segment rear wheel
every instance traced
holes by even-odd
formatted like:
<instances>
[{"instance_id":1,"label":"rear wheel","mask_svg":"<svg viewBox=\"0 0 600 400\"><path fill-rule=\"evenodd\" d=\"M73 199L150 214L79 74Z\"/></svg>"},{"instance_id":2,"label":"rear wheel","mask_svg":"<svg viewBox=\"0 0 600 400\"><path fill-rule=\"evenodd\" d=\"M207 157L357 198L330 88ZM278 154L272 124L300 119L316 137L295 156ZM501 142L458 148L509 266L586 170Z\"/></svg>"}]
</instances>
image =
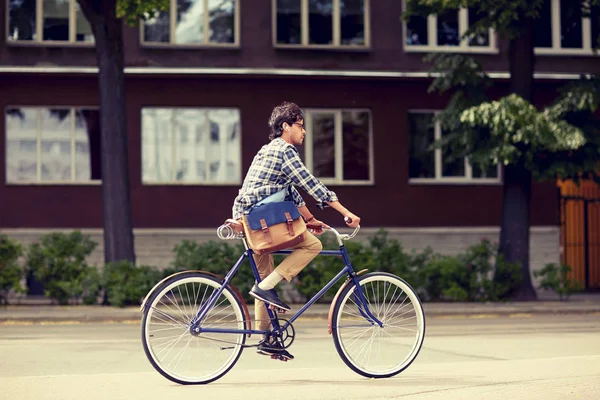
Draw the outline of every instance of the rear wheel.
<instances>
[{"instance_id":1,"label":"rear wheel","mask_svg":"<svg viewBox=\"0 0 600 400\"><path fill-rule=\"evenodd\" d=\"M381 378L394 376L408 367L416 358L421 348L425 333L425 320L422 305L417 295L405 281L394 275L386 273L371 273L358 278L370 312L383 324L382 328L376 323L370 322L360 299L359 301L357 287L353 284L349 284L338 297L334 307L332 322L332 330L334 342L339 355L349 368L361 375L368 377Z\"/></svg>"},{"instance_id":2,"label":"rear wheel","mask_svg":"<svg viewBox=\"0 0 600 400\"><path fill-rule=\"evenodd\" d=\"M143 314L141 335L144 351L153 367L167 379L182 384L206 384L222 377L233 367L241 355L245 341L245 333L206 333L192 334L191 329L192 321L198 312L221 287L221 283L215 277L197 272L186 272L167 280L155 290L155 294L147 302ZM200 328L207 327L242 330L247 328L240 299L232 291L226 287L202 321Z\"/></svg>"}]
</instances>

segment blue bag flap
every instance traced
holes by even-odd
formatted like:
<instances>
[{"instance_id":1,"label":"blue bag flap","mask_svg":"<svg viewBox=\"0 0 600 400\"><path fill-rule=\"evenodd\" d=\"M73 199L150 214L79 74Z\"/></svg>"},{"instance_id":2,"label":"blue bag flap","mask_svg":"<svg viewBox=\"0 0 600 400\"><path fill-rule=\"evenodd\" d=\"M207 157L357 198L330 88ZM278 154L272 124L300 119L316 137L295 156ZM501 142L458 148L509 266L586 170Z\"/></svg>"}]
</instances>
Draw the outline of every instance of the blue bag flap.
<instances>
[{"instance_id":1,"label":"blue bag flap","mask_svg":"<svg viewBox=\"0 0 600 400\"><path fill-rule=\"evenodd\" d=\"M293 220L300 218L300 214L293 201L284 201L282 202L268 203L255 207L246 216L251 230L256 230L263 229L260 222L263 218L266 222L267 226L271 226L288 221L284 213L288 212Z\"/></svg>"}]
</instances>

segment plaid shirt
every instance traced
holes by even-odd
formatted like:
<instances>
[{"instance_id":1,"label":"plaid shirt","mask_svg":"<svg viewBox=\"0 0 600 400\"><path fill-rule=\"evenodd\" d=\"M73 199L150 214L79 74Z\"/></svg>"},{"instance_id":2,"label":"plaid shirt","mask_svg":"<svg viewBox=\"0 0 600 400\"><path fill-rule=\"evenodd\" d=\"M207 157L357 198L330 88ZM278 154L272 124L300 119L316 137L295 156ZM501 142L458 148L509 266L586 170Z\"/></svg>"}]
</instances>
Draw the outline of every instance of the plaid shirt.
<instances>
[{"instance_id":1,"label":"plaid shirt","mask_svg":"<svg viewBox=\"0 0 600 400\"><path fill-rule=\"evenodd\" d=\"M280 138L276 138L268 144L264 145L254 158L233 205L233 219L240 219L242 215L248 213L253 206L267 197L283 189L290 187L294 204L298 207L304 206L305 203L300 194L294 186L300 187L317 200L320 208L325 207L324 202L338 201L336 194L330 190L310 173L300 158L297 149Z\"/></svg>"}]
</instances>

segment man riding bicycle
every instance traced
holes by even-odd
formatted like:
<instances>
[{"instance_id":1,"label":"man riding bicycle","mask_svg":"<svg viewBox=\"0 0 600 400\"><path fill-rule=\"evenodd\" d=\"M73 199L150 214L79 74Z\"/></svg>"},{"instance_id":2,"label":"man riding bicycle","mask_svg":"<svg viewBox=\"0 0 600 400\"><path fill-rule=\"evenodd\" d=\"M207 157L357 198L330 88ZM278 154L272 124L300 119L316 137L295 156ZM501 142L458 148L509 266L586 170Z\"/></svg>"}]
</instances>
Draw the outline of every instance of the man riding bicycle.
<instances>
[{"instance_id":1,"label":"man riding bicycle","mask_svg":"<svg viewBox=\"0 0 600 400\"><path fill-rule=\"evenodd\" d=\"M318 227L329 228L326 224L318 220L312 215L295 186L300 187L318 201L317 205L322 209L328 205L341 213L347 220L347 226L354 228L360 224L360 218L344 207L339 201L335 193L328 188L310 173L300 158L295 145L302 145L305 136L304 115L299 106L290 102L285 102L273 109L269 122L271 132L269 136L270 142L262 147L254 158L233 205L233 218L239 220L255 206L285 195L282 193L291 193L291 198L305 222L311 225L310 231L316 235L322 234L323 230ZM249 294L255 298L255 318L258 330L267 330L271 322L263 303L282 310L291 311L290 307L280 300L273 288L284 279L289 282L322 250L322 242L307 231L302 242L294 246L291 254L283 260L278 267L274 268L273 256L269 254L253 255L261 279L260 283L254 285ZM257 348L259 354L280 356L286 359L294 359L290 353L271 342L264 335Z\"/></svg>"}]
</instances>

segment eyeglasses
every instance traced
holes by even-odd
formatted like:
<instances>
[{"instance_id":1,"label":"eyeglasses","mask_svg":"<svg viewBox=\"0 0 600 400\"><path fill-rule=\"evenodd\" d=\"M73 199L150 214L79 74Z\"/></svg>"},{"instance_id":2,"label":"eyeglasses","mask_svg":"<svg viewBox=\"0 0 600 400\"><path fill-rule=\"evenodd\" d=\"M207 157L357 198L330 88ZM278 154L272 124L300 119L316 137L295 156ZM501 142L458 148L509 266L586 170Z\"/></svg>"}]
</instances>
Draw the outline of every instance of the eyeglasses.
<instances>
[{"instance_id":1,"label":"eyeglasses","mask_svg":"<svg viewBox=\"0 0 600 400\"><path fill-rule=\"evenodd\" d=\"M305 125L297 122L291 124L294 125L298 125L301 129L305 129Z\"/></svg>"}]
</instances>

